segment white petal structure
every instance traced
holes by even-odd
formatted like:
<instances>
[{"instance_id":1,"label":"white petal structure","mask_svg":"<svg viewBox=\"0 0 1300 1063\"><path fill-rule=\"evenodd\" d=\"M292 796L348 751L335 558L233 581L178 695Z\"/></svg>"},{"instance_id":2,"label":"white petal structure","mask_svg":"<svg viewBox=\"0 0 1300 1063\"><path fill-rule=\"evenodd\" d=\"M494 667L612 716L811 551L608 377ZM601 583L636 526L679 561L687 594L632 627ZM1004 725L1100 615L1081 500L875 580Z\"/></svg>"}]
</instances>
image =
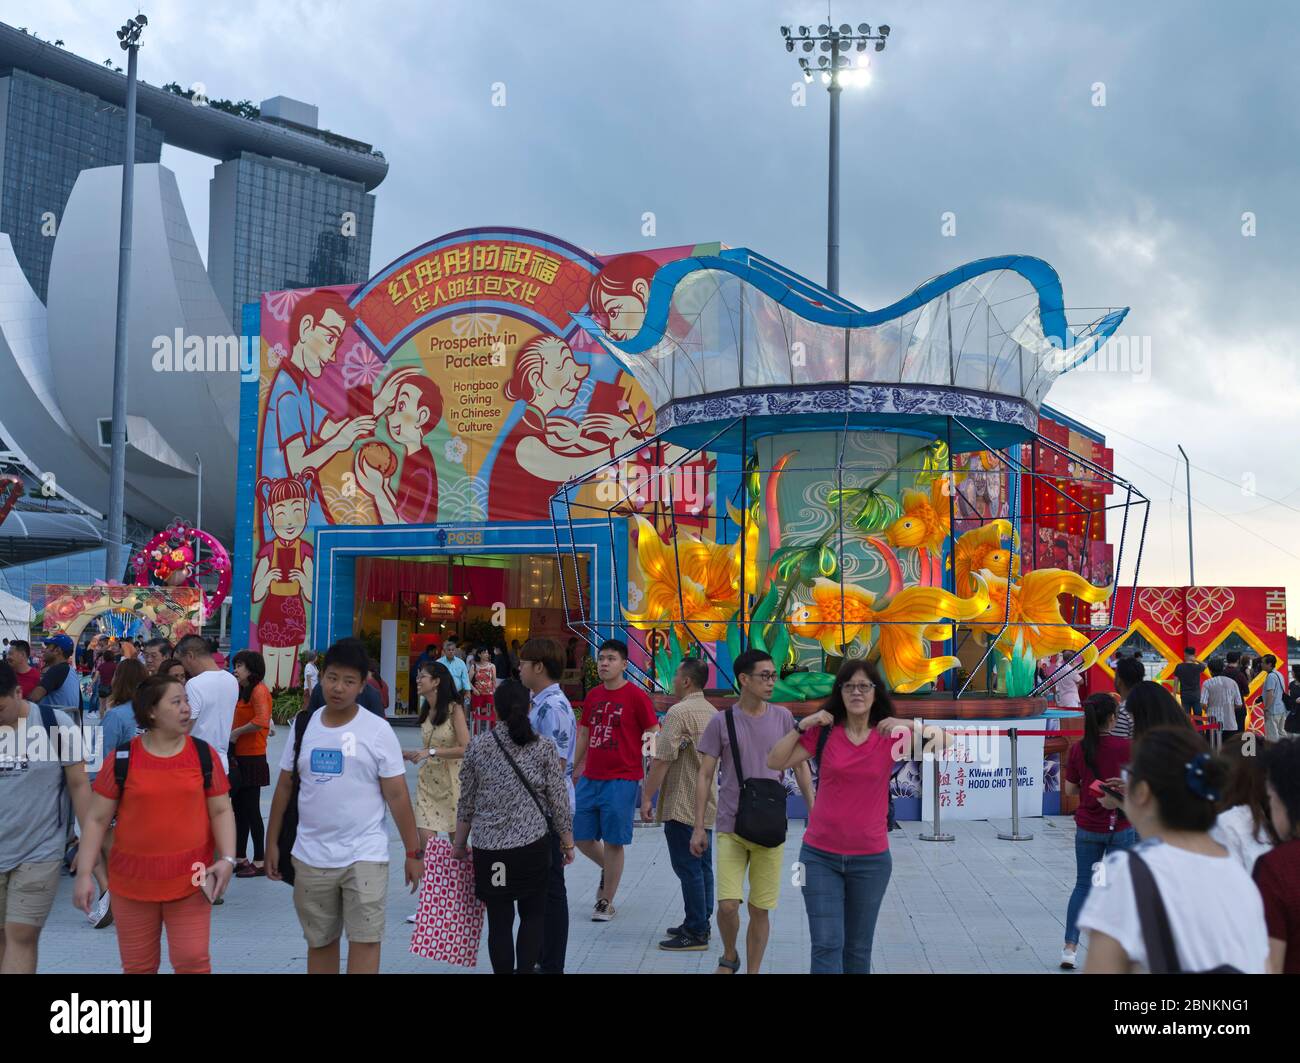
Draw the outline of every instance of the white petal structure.
<instances>
[{"instance_id":1,"label":"white petal structure","mask_svg":"<svg viewBox=\"0 0 1300 1063\"><path fill-rule=\"evenodd\" d=\"M172 172L161 165L136 165L127 366L127 513L159 528L178 515L194 519L199 456L203 467L203 524L219 538L233 534L240 347L210 283L192 235ZM85 502L106 513L109 449L101 445L101 421L111 420L118 260L121 167L106 167L81 171L61 221L51 264L48 303L48 348L54 397L79 446L53 440L46 458L61 482L70 473L61 462L84 462L89 451L102 469Z\"/></svg>"}]
</instances>

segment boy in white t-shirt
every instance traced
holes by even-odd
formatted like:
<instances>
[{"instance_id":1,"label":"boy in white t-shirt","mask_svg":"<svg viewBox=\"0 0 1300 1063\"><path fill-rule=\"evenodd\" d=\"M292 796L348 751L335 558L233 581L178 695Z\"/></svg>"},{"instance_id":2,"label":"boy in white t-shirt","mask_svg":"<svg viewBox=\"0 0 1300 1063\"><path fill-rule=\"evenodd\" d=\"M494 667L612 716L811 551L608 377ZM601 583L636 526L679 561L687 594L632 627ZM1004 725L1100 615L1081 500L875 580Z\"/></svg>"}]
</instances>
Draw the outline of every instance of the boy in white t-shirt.
<instances>
[{"instance_id":1,"label":"boy in white t-shirt","mask_svg":"<svg viewBox=\"0 0 1300 1063\"><path fill-rule=\"evenodd\" d=\"M422 877L423 865L400 745L387 721L359 708L357 701L370 666L366 649L357 639L342 639L327 651L320 673L325 706L308 718L297 763L299 782L297 835L290 855L279 852L279 832L292 795L297 718L284 748L267 830L266 863L268 878L279 879L283 859L293 857L294 903L308 946L308 973L339 973L340 939L345 929L349 942L348 973L378 973L385 918L388 881L389 842L383 816L388 806L405 848L405 881L413 894Z\"/></svg>"}]
</instances>

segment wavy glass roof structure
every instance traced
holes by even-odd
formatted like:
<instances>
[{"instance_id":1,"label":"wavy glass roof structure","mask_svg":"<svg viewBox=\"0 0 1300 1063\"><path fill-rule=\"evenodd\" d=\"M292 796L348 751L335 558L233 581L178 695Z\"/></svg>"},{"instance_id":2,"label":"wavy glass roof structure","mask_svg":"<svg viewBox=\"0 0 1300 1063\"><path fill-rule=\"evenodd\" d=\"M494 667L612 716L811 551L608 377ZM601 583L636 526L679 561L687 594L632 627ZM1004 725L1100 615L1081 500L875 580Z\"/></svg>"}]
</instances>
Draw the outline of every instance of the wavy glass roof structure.
<instances>
[{"instance_id":1,"label":"wavy glass roof structure","mask_svg":"<svg viewBox=\"0 0 1300 1063\"><path fill-rule=\"evenodd\" d=\"M698 442L685 427L731 415L785 417L864 415L853 423L900 426L899 416L960 414L986 424L989 434L979 445L1003 446L1034 430L1038 407L1055 379L1092 356L1124 320L1128 308L1066 310L1058 274L1045 261L1025 255L1007 255L975 261L929 280L898 301L873 312L859 307L744 248L669 263L655 274L641 330L625 341L612 340L589 316L577 315L577 321L636 376L658 409L660 430L674 432L674 442ZM996 431L996 424L1019 427L1020 432Z\"/></svg>"}]
</instances>

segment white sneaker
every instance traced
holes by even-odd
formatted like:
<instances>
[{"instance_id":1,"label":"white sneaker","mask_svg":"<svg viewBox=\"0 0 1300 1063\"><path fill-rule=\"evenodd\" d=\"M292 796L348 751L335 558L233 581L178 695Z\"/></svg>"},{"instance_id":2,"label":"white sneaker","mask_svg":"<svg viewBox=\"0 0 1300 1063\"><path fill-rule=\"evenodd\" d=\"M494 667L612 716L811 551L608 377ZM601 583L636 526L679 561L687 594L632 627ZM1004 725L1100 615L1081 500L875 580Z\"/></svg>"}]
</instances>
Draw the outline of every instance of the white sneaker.
<instances>
[{"instance_id":1,"label":"white sneaker","mask_svg":"<svg viewBox=\"0 0 1300 1063\"><path fill-rule=\"evenodd\" d=\"M102 929L112 924L113 920L110 905L110 892L105 891L87 915L88 922L96 929Z\"/></svg>"},{"instance_id":2,"label":"white sneaker","mask_svg":"<svg viewBox=\"0 0 1300 1063\"><path fill-rule=\"evenodd\" d=\"M416 923L417 919L416 913L411 915L407 916L405 920L406 923L412 924Z\"/></svg>"},{"instance_id":3,"label":"white sneaker","mask_svg":"<svg viewBox=\"0 0 1300 1063\"><path fill-rule=\"evenodd\" d=\"M612 920L616 914L616 910L608 900L601 899L595 905L591 919L591 921L602 922L607 922Z\"/></svg>"},{"instance_id":4,"label":"white sneaker","mask_svg":"<svg viewBox=\"0 0 1300 1063\"><path fill-rule=\"evenodd\" d=\"M1075 970L1077 966L1076 960L1077 956L1077 950L1071 950L1064 947L1061 955L1060 966L1063 969Z\"/></svg>"}]
</instances>

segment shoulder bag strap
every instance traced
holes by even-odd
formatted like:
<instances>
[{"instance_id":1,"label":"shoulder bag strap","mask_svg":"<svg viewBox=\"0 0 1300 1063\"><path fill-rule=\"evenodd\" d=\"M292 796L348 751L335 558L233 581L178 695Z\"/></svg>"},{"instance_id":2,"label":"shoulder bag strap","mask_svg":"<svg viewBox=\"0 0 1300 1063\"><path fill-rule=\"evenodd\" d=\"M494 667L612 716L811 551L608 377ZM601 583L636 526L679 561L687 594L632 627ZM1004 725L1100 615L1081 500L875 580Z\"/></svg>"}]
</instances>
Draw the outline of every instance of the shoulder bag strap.
<instances>
[{"instance_id":1,"label":"shoulder bag strap","mask_svg":"<svg viewBox=\"0 0 1300 1063\"><path fill-rule=\"evenodd\" d=\"M732 707L724 711L734 767L739 787L744 788L745 780L741 763L741 758L736 729L734 724Z\"/></svg>"},{"instance_id":2,"label":"shoulder bag strap","mask_svg":"<svg viewBox=\"0 0 1300 1063\"><path fill-rule=\"evenodd\" d=\"M295 737L294 742L294 753L292 767L292 774L293 782L297 784L299 777L299 759L306 729L314 712L309 710L303 710L294 720Z\"/></svg>"},{"instance_id":3,"label":"shoulder bag strap","mask_svg":"<svg viewBox=\"0 0 1300 1063\"><path fill-rule=\"evenodd\" d=\"M198 739L191 739L194 743L200 764L205 792L211 788L213 771L212 760L213 762L212 748L206 741Z\"/></svg>"},{"instance_id":4,"label":"shoulder bag strap","mask_svg":"<svg viewBox=\"0 0 1300 1063\"><path fill-rule=\"evenodd\" d=\"M548 831L553 831L552 818L545 810L537 793L520 769L517 763L507 749L502 741L498 730L493 729L491 733L501 751L524 787L532 798L546 824Z\"/></svg>"},{"instance_id":5,"label":"shoulder bag strap","mask_svg":"<svg viewBox=\"0 0 1300 1063\"><path fill-rule=\"evenodd\" d=\"M1140 925L1147 954L1147 967L1151 974L1181 974L1181 970L1166 909L1157 884L1149 867L1135 851L1128 850L1129 866L1135 895Z\"/></svg>"}]
</instances>

